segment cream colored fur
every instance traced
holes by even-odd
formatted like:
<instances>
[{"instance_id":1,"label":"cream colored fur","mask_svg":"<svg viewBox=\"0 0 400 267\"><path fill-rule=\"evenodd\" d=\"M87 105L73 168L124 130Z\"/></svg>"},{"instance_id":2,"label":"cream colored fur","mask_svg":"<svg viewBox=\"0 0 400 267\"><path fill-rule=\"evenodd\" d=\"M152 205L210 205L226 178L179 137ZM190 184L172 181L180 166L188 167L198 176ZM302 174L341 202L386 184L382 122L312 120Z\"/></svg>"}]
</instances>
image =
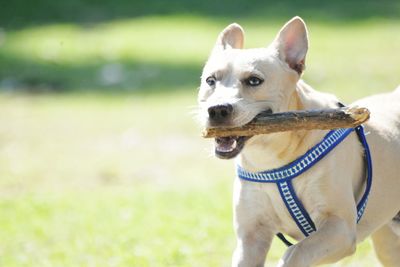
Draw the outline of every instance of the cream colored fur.
<instances>
[{"instance_id":1,"label":"cream colored fur","mask_svg":"<svg viewBox=\"0 0 400 267\"><path fill-rule=\"evenodd\" d=\"M357 244L372 234L374 244L379 260L386 266L400 266L400 237L396 234L395 223L391 220L400 210L400 89L391 93L373 96L357 101L355 104L369 108L371 112L371 120L365 125L373 162L373 184L366 211L359 224L356 224L356 204L364 190L365 177L363 159L363 149L354 132L326 157L311 169L304 173L293 181L296 192L316 225L317 231L305 239L286 209L275 184L252 183L236 178L234 188L234 225L237 237L237 246L232 258L232 266L264 266L264 262L272 240L277 232L285 233L300 242L289 248L281 259L279 266L301 267L335 262L355 252ZM232 103L234 110L231 125L242 125L250 121L255 115L269 108L276 112L291 110L336 107L338 100L332 95L317 92L300 79L308 46L308 36L306 26L300 18L295 17L283 27L272 44L268 48L243 49L243 30L238 24L231 24L220 35L208 61L204 68L199 95L199 103L205 124L208 123L207 108L218 103ZM321 140L328 131L307 131L280 133L252 137L245 145L242 151L236 158L236 162L249 171L261 171L278 167L291 162ZM265 80L259 87L249 88L241 82L244 78L254 74ZM211 75L215 75L217 80L215 88L210 88L205 80Z\"/></svg>"}]
</instances>

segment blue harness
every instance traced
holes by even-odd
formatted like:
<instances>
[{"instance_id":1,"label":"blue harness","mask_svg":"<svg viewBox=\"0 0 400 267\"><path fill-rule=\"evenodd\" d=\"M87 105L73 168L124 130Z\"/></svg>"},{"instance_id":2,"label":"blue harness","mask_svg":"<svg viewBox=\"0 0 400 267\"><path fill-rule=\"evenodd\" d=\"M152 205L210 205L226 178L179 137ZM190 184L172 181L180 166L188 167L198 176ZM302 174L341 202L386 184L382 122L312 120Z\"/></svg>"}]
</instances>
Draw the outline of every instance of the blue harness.
<instances>
[{"instance_id":1,"label":"blue harness","mask_svg":"<svg viewBox=\"0 0 400 267\"><path fill-rule=\"evenodd\" d=\"M324 138L321 142L316 145L303 155L294 161L282 167L275 169L259 172L248 172L238 165L237 168L237 174L241 179L253 182L264 183L273 183L277 184L281 197L291 216L301 231L305 236L309 236L312 232L316 231L315 225L296 194L292 182L292 180L309 169L324 157L340 143L352 132L355 130L364 148L364 158L367 167L366 171L367 177L365 192L357 205L357 224L360 220L366 207L369 193L371 188L372 180L372 164L370 152L362 125L355 128L331 130ZM292 245L281 233L277 233L278 237L288 246Z\"/></svg>"}]
</instances>

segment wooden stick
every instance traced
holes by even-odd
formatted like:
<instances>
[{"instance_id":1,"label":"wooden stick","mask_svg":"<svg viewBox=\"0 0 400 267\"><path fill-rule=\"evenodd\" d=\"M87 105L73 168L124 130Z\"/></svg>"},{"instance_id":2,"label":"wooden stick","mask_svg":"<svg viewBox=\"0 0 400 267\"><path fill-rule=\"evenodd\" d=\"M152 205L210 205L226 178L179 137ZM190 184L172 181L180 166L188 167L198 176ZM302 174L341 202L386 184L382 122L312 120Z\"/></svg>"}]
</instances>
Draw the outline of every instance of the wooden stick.
<instances>
[{"instance_id":1,"label":"wooden stick","mask_svg":"<svg viewBox=\"0 0 400 267\"><path fill-rule=\"evenodd\" d=\"M279 113L269 114L262 113L256 116L254 120L247 124L239 127L219 127L205 129L202 134L204 138L209 138L235 136L249 136L279 132L289 131L306 130L318 129L322 130L342 128L350 128L358 126L368 120L370 116L369 110L365 108L353 107L342 107L344 108L299 111L295 111Z\"/></svg>"}]
</instances>

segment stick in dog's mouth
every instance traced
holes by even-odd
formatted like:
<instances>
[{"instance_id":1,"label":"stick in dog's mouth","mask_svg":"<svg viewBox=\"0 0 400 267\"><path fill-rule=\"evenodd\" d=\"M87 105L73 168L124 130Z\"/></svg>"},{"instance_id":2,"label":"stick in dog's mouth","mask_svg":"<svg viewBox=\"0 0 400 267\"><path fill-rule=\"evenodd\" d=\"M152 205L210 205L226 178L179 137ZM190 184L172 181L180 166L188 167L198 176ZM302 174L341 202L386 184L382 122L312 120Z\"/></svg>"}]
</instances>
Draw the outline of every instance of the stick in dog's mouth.
<instances>
[{"instance_id":1,"label":"stick in dog's mouth","mask_svg":"<svg viewBox=\"0 0 400 267\"><path fill-rule=\"evenodd\" d=\"M341 107L343 108L329 109L306 110L282 112L280 113L266 114L263 112L259 114L250 122L244 125L236 127L228 127L208 128L203 131L203 137L208 138L215 138L237 136L252 136L262 134L266 134L279 132L317 129L322 130L326 130L342 128L353 128L365 122L369 119L370 113L367 108L359 107Z\"/></svg>"},{"instance_id":2,"label":"stick in dog's mouth","mask_svg":"<svg viewBox=\"0 0 400 267\"><path fill-rule=\"evenodd\" d=\"M336 109L306 110L300 111L294 111L279 113L275 113L271 114L271 110L264 111L259 114L250 122L243 126L226 128L222 127L206 129L203 133L203 137L215 137L215 153L217 157L224 159L230 159L238 155L244 147L246 141L255 135L297 130L307 130L316 129L325 130L341 128L349 128L358 126L368 120L370 114L369 109L357 107L344 107Z\"/></svg>"}]
</instances>

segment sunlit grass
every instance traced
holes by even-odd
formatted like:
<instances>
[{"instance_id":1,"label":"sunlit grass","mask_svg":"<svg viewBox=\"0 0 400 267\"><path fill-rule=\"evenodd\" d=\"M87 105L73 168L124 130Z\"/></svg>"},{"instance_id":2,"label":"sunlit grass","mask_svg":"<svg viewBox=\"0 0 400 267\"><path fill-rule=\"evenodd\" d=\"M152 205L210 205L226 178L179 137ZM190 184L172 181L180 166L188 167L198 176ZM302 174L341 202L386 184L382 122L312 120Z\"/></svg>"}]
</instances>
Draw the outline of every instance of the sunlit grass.
<instances>
[{"instance_id":1,"label":"sunlit grass","mask_svg":"<svg viewBox=\"0 0 400 267\"><path fill-rule=\"evenodd\" d=\"M29 28L24 30L10 33L3 48L9 53L19 57L42 61L48 61L60 64L82 64L101 61L112 61L116 60L179 64L186 63L199 63L203 61L212 45L214 36L209 32L216 32L221 27L221 23L211 21L194 17L147 17L139 19L117 21L96 25L80 26L73 24L63 24Z\"/></svg>"},{"instance_id":2,"label":"sunlit grass","mask_svg":"<svg viewBox=\"0 0 400 267\"><path fill-rule=\"evenodd\" d=\"M0 264L7 267L36 266L142 266L216 266L229 266L231 250L234 246L233 232L230 223L229 194L222 184L207 190L192 189L186 192L183 190L131 189L112 188L108 190L97 190L93 192L63 193L45 193L33 195L16 196L11 199L1 199L0 206L3 217L0 232ZM358 249L357 255L334 266L361 266L372 267L377 265L368 243L363 243ZM284 245L276 239L268 258L268 264L276 263L284 251Z\"/></svg>"},{"instance_id":3,"label":"sunlit grass","mask_svg":"<svg viewBox=\"0 0 400 267\"><path fill-rule=\"evenodd\" d=\"M166 191L154 189L147 190L132 187L128 189L96 190L90 193L44 193L40 195L25 195L0 202L3 218L0 233L1 243L0 266L168 266L228 266L229 258L221 255L228 255L233 241L230 237L232 233L229 223L228 197L226 193L211 197L211 192L193 189L187 192L183 190L170 190Z\"/></svg>"},{"instance_id":4,"label":"sunlit grass","mask_svg":"<svg viewBox=\"0 0 400 267\"><path fill-rule=\"evenodd\" d=\"M2 185L16 186L41 188L45 185L71 184L82 185L101 182L116 182L120 179L125 180L133 179L133 182L150 180L150 182L170 183L181 177L186 172L183 168L175 178L173 173L183 163L186 167L196 165L197 157L193 150L200 150L207 158L208 151L201 146L206 144L195 141L199 138L198 128L192 121L191 111L196 99L183 94L157 99L148 97L118 96L101 97L90 95L86 96L76 95L60 99L60 96L26 97L10 96L0 98L1 111L0 118L4 122L0 127L0 137L3 141L0 170ZM198 175L195 173L186 179L186 183ZM154 168L154 161L161 167ZM208 181L202 178L199 183ZM168 158L168 154L174 155Z\"/></svg>"}]
</instances>

